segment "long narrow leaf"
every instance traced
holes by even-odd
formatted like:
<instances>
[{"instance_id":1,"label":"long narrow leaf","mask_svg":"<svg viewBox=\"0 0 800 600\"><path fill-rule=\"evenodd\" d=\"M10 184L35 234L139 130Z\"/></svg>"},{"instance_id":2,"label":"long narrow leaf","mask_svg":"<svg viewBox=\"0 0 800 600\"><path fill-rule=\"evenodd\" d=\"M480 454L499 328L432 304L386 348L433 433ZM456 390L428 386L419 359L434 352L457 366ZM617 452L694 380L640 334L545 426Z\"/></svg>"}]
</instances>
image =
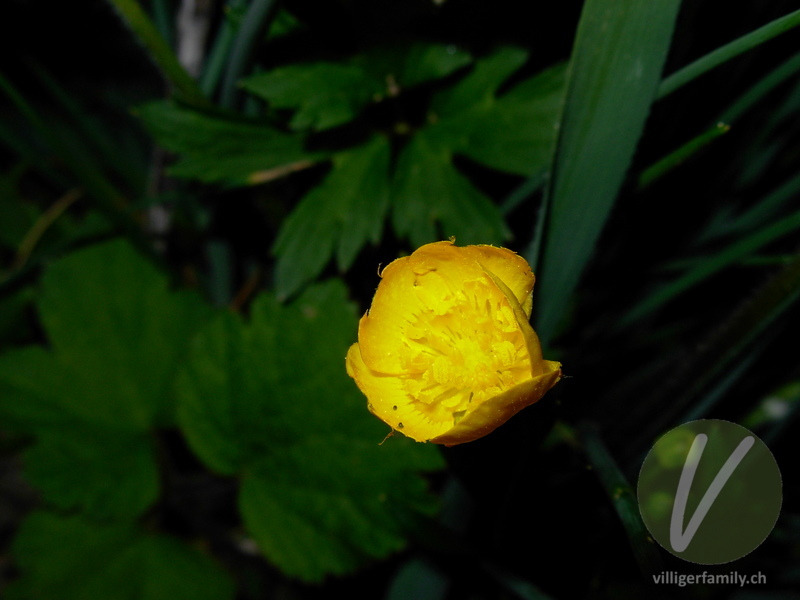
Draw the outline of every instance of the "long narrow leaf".
<instances>
[{"instance_id":1,"label":"long narrow leaf","mask_svg":"<svg viewBox=\"0 0 800 600\"><path fill-rule=\"evenodd\" d=\"M699 76L737 56L795 27L800 24L800 10L797 10L725 45L695 61L664 79L659 88L659 98L663 98Z\"/></svg>"},{"instance_id":2,"label":"long narrow leaf","mask_svg":"<svg viewBox=\"0 0 800 600\"><path fill-rule=\"evenodd\" d=\"M204 107L210 104L195 81L182 66L174 53L153 23L136 0L108 0L118 12L122 18L139 39L166 79L183 101L198 107Z\"/></svg>"},{"instance_id":3,"label":"long narrow leaf","mask_svg":"<svg viewBox=\"0 0 800 600\"><path fill-rule=\"evenodd\" d=\"M52 130L39 113L13 84L0 74L0 91L8 97L30 126L65 164L79 183L86 190L100 212L113 223L141 250L155 260L159 260L128 207L126 199L93 161L84 159L83 154L74 152L74 146L67 143L61 132Z\"/></svg>"},{"instance_id":4,"label":"long narrow leaf","mask_svg":"<svg viewBox=\"0 0 800 600\"><path fill-rule=\"evenodd\" d=\"M260 34L266 29L277 11L278 5L277 0L253 0L249 7L242 21L231 51L224 78L221 94L221 104L227 108L232 108L236 100L239 80L245 73L250 60L252 51L259 38Z\"/></svg>"},{"instance_id":5,"label":"long narrow leaf","mask_svg":"<svg viewBox=\"0 0 800 600\"><path fill-rule=\"evenodd\" d=\"M763 284L754 294L745 299L722 324L684 355L683 361L671 369L670 377L654 389L652 395L641 402L641 406L658 406L663 408L646 420L636 411L631 411L626 420L637 423L638 430L637 439L629 441L629 447L638 448L649 446L656 435L675 422L680 415L688 410L694 400L722 373L731 368L735 360L742 360L743 351L754 353L761 351L752 344L769 334L769 328L791 307L795 306L800 299L800 254L796 259L780 270Z\"/></svg>"},{"instance_id":6,"label":"long narrow leaf","mask_svg":"<svg viewBox=\"0 0 800 600\"><path fill-rule=\"evenodd\" d=\"M125 178L131 189L139 191L145 178L143 163L138 165L135 158L121 150L117 140L114 140L111 134L91 119L86 110L80 104L78 100L59 84L56 80L41 64L30 61L30 69L50 94L65 110L75 125L77 131L86 141L92 152L93 156L101 157L105 163L119 174Z\"/></svg>"},{"instance_id":7,"label":"long narrow leaf","mask_svg":"<svg viewBox=\"0 0 800 600\"><path fill-rule=\"evenodd\" d=\"M647 168L640 174L638 184L640 189L648 186L687 160L714 140L726 133L730 130L730 126L723 122L719 122L713 127L694 138Z\"/></svg>"},{"instance_id":8,"label":"long narrow leaf","mask_svg":"<svg viewBox=\"0 0 800 600\"><path fill-rule=\"evenodd\" d=\"M613 205L627 171L655 95L672 35L680 1L676 0L653 2L646 0L588 0L584 6L571 59L565 104L550 186L547 191L548 209L542 264L533 266L541 270L540 285L538 292L537 330L544 345L550 342L579 279L594 250L594 246Z\"/></svg>"},{"instance_id":9,"label":"long narrow leaf","mask_svg":"<svg viewBox=\"0 0 800 600\"><path fill-rule=\"evenodd\" d=\"M740 97L724 110L718 121L729 123L736 120L764 97L797 73L800 69L800 53L797 53L773 70L751 87Z\"/></svg>"},{"instance_id":10,"label":"long narrow leaf","mask_svg":"<svg viewBox=\"0 0 800 600\"><path fill-rule=\"evenodd\" d=\"M224 18L209 53L200 78L200 85L203 92L212 98L224 70L226 59L235 40L238 27L238 20L234 15L245 8L245 0L231 0L226 5Z\"/></svg>"},{"instance_id":11,"label":"long narrow leaf","mask_svg":"<svg viewBox=\"0 0 800 600\"><path fill-rule=\"evenodd\" d=\"M682 276L665 286L647 298L632 310L623 320L623 324L628 324L648 314L693 286L729 265L754 252L771 242L800 228L800 210L732 244L713 257L703 261Z\"/></svg>"},{"instance_id":12,"label":"long narrow leaf","mask_svg":"<svg viewBox=\"0 0 800 600\"><path fill-rule=\"evenodd\" d=\"M620 468L597 432L590 426L581 426L578 431L580 440L588 459L623 525L641 572L649 584L652 575L663 569L661 558L642 520L635 494Z\"/></svg>"}]
</instances>

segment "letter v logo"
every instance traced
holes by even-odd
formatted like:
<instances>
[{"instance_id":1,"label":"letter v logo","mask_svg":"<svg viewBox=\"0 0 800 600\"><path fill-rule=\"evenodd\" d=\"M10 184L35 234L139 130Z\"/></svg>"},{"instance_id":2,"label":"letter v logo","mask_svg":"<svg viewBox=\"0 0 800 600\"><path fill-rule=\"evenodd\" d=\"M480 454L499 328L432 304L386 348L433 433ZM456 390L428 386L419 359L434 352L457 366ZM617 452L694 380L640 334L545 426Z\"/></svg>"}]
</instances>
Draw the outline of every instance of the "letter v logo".
<instances>
[{"instance_id":1,"label":"letter v logo","mask_svg":"<svg viewBox=\"0 0 800 600\"><path fill-rule=\"evenodd\" d=\"M701 433L695 437L684 464L674 502L670 527L670 544L675 552L683 552L687 548L720 492L736 468L754 444L755 439L752 435L744 438L729 457L714 479L702 498L684 532L682 528L687 502L693 480L708 439L706 434Z\"/></svg>"},{"instance_id":2,"label":"letter v logo","mask_svg":"<svg viewBox=\"0 0 800 600\"><path fill-rule=\"evenodd\" d=\"M642 518L653 539L666 550L683 560L706 565L727 563L741 558L756 549L772 531L779 514L782 501L782 484L780 470L770 450L754 433L737 424L717 419L705 419L682 424L660 437L644 460L638 480L638 500Z\"/></svg>"}]
</instances>

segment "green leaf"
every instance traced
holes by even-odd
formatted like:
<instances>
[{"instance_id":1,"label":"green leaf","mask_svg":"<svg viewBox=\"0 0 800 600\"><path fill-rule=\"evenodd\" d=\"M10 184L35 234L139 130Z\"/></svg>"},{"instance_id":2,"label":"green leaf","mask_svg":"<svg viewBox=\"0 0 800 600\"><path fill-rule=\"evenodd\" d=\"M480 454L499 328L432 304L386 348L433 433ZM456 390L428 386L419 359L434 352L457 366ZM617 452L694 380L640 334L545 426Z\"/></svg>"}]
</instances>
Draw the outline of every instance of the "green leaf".
<instances>
[{"instance_id":1,"label":"green leaf","mask_svg":"<svg viewBox=\"0 0 800 600\"><path fill-rule=\"evenodd\" d=\"M729 131L731 126L719 121L715 126L703 132L642 171L638 179L638 185L640 189L650 185L683 163L716 139Z\"/></svg>"},{"instance_id":2,"label":"green leaf","mask_svg":"<svg viewBox=\"0 0 800 600\"><path fill-rule=\"evenodd\" d=\"M388 204L390 147L384 137L376 137L368 144L336 155L333 160L333 168L324 181L305 196L284 223L273 250L279 258L276 268L276 291L281 298L289 296L319 275L332 256L336 255L339 269L343 271L348 269L358 253L368 240L375 244L379 241Z\"/></svg>"},{"instance_id":3,"label":"green leaf","mask_svg":"<svg viewBox=\"0 0 800 600\"><path fill-rule=\"evenodd\" d=\"M658 413L645 420L639 418L636 422L636 437L630 443L631 447L641 447L651 444L653 439L684 415L696 410L699 393L706 391L714 380L726 379L732 375L739 375L739 364L747 364L760 353L764 343L769 343L770 328L781 327L780 321L790 309L795 309L800 298L800 257L796 256L793 260L780 269L752 293L741 299L738 306L733 310L687 353L684 360L672 371L669 378L653 388L644 405L661 407ZM711 394L717 386L712 386Z\"/></svg>"},{"instance_id":4,"label":"green leaf","mask_svg":"<svg viewBox=\"0 0 800 600\"><path fill-rule=\"evenodd\" d=\"M78 424L67 427L56 428L40 434L37 441L24 455L25 475L42 493L45 499L56 508L66 510L77 508L99 520L114 518L133 518L140 514L157 499L159 492L159 475L151 440L145 436L110 430L106 431Z\"/></svg>"},{"instance_id":5,"label":"green leaf","mask_svg":"<svg viewBox=\"0 0 800 600\"><path fill-rule=\"evenodd\" d=\"M527 175L545 172L550 166L555 145L558 121L563 100L565 73L564 65L558 65L524 81L499 98L487 97L470 108L448 118L444 118L434 126L437 134L451 141L450 146L453 151L498 170Z\"/></svg>"},{"instance_id":6,"label":"green leaf","mask_svg":"<svg viewBox=\"0 0 800 600\"><path fill-rule=\"evenodd\" d=\"M69 373L70 384L62 391L64 407L88 421L134 431L144 431L154 424L168 424L172 421L171 379L179 362L184 356L190 337L210 315L210 309L195 293L170 291L168 278L124 242L115 241L75 252L53 264L44 274L38 308L58 364Z\"/></svg>"},{"instance_id":7,"label":"green leaf","mask_svg":"<svg viewBox=\"0 0 800 600\"><path fill-rule=\"evenodd\" d=\"M502 47L491 55L476 62L473 70L454 86L435 95L431 104L431 111L439 118L443 119L479 105L487 106L491 105L496 92L500 85L524 63L528 56L527 52L521 49L513 47Z\"/></svg>"},{"instance_id":8,"label":"green leaf","mask_svg":"<svg viewBox=\"0 0 800 600\"><path fill-rule=\"evenodd\" d=\"M280 3L276 0L251 0L243 12L236 34L233 38L231 50L227 60L227 64L221 92L221 105L227 109L234 109L236 104L238 88L240 80L251 66L254 51L264 32L268 31L271 23L278 12Z\"/></svg>"},{"instance_id":9,"label":"green leaf","mask_svg":"<svg viewBox=\"0 0 800 600\"><path fill-rule=\"evenodd\" d=\"M143 512L157 497L157 469L149 432L156 425L169 425L173 420L172 378L194 332L210 315L210 310L196 295L169 291L167 278L124 242L116 241L78 251L53 264L43 275L38 302L39 312L52 348L28 347L0 354L0 420L5 428L35 436L36 444L27 452L26 469L28 477L43 490L44 500L64 509L83 509L102 516L131 517Z\"/></svg>"},{"instance_id":10,"label":"green leaf","mask_svg":"<svg viewBox=\"0 0 800 600\"><path fill-rule=\"evenodd\" d=\"M415 136L402 151L396 169L392 200L393 210L393 226L399 236L408 236L415 247L455 235L459 244L499 244L510 235L498 208L453 167L451 153L440 145L433 130L423 130Z\"/></svg>"},{"instance_id":11,"label":"green leaf","mask_svg":"<svg viewBox=\"0 0 800 600\"><path fill-rule=\"evenodd\" d=\"M323 130L343 124L355 118L362 108L383 92L385 86L358 67L340 63L319 62L293 65L275 69L267 73L258 74L243 81L242 85L248 91L268 101L272 107L298 109L291 121L291 128L297 130Z\"/></svg>"},{"instance_id":12,"label":"green leaf","mask_svg":"<svg viewBox=\"0 0 800 600\"><path fill-rule=\"evenodd\" d=\"M268 39L273 40L286 37L300 32L305 29L305 25L300 21L291 13L284 8L279 8L269 28Z\"/></svg>"},{"instance_id":13,"label":"green leaf","mask_svg":"<svg viewBox=\"0 0 800 600\"><path fill-rule=\"evenodd\" d=\"M246 184L261 181L260 172L272 170L289 169L297 163L312 160L318 157L304 152L304 137L279 131L263 123L225 118L179 107L172 103L164 101L150 103L139 108L137 112L150 132L161 146L180 155L179 161L168 170L173 176L209 182L224 182L234 184Z\"/></svg>"},{"instance_id":14,"label":"green leaf","mask_svg":"<svg viewBox=\"0 0 800 600\"><path fill-rule=\"evenodd\" d=\"M269 102L274 108L297 109L290 125L295 130L323 130L343 124L355 118L363 108L389 94L396 93L392 88L405 89L446 76L470 61L470 55L452 46L416 43L409 46L381 47L343 62L319 62L290 65L251 77L243 82L245 89Z\"/></svg>"},{"instance_id":15,"label":"green leaf","mask_svg":"<svg viewBox=\"0 0 800 600\"><path fill-rule=\"evenodd\" d=\"M50 352L38 346L30 346L6 352L0 356L0 422L3 428L11 431L31 434L44 427L55 428L68 422L81 422L64 404L64 390L69 388L69 374L58 365L55 356Z\"/></svg>"},{"instance_id":16,"label":"green leaf","mask_svg":"<svg viewBox=\"0 0 800 600\"><path fill-rule=\"evenodd\" d=\"M371 557L382 557L405 544L401 524L411 511L432 512L432 501L416 472L442 467L436 448L394 438L381 445L387 429L367 411L366 401L345 373L344 357L358 325L342 284L336 281L313 287L289 306L281 306L273 297L263 296L254 303L249 324L227 313L208 326L196 341L191 358L178 380L180 425L195 452L212 468L226 474L243 473L244 479L239 502L246 525L266 557L289 575L315 582L330 573L347 573Z\"/></svg>"},{"instance_id":17,"label":"green leaf","mask_svg":"<svg viewBox=\"0 0 800 600\"><path fill-rule=\"evenodd\" d=\"M471 56L466 52L453 45L432 44L417 42L406 48L402 48L402 63L394 69L390 68L388 73L395 76L397 84L402 88L409 88L447 76L471 61Z\"/></svg>"},{"instance_id":18,"label":"green leaf","mask_svg":"<svg viewBox=\"0 0 800 600\"><path fill-rule=\"evenodd\" d=\"M659 98L666 96L706 72L751 49L756 47L773 38L800 25L800 10L797 10L767 24L762 27L723 46L697 60L667 77L661 84L658 91Z\"/></svg>"},{"instance_id":19,"label":"green leaf","mask_svg":"<svg viewBox=\"0 0 800 600\"><path fill-rule=\"evenodd\" d=\"M595 245L625 177L656 92L680 4L679 0L667 0L656 3L638 0L588 0L584 5L570 63L565 104L551 180L545 199L547 224L541 265L536 265L538 280L536 328L543 344L549 344L559 325L583 271L594 253ZM538 261L538 248L533 247L526 254L531 260Z\"/></svg>"},{"instance_id":20,"label":"green leaf","mask_svg":"<svg viewBox=\"0 0 800 600\"><path fill-rule=\"evenodd\" d=\"M800 193L800 175L795 175L760 200L747 210L734 216L727 212L719 211L700 236L700 241L706 241L727 236L742 236L773 219Z\"/></svg>"},{"instance_id":21,"label":"green leaf","mask_svg":"<svg viewBox=\"0 0 800 600\"><path fill-rule=\"evenodd\" d=\"M626 479L616 461L597 432L590 426L582 425L579 430L580 439L587 457L617 514L625 530L641 572L647 580L658 572L663 570L664 566L655 543L646 528L642 519L634 490Z\"/></svg>"},{"instance_id":22,"label":"green leaf","mask_svg":"<svg viewBox=\"0 0 800 600\"><path fill-rule=\"evenodd\" d=\"M110 4L117 10L120 16L137 37L174 91L183 101L196 106L210 106L210 102L204 95L193 78L184 68L178 58L158 31L141 6L136 0L109 0Z\"/></svg>"},{"instance_id":23,"label":"green leaf","mask_svg":"<svg viewBox=\"0 0 800 600\"><path fill-rule=\"evenodd\" d=\"M774 90L796 74L800 69L800 53L797 53L769 72L752 86L748 88L746 92L732 102L721 114L718 120L725 123L730 123L737 120L755 105L766 97Z\"/></svg>"},{"instance_id":24,"label":"green leaf","mask_svg":"<svg viewBox=\"0 0 800 600\"><path fill-rule=\"evenodd\" d=\"M51 122L49 114L46 120L24 96L0 72L0 89L9 99L31 129L55 153L85 190L102 214L143 251L152 251L152 247L145 239L140 225L133 217L123 199L123 195L106 175L100 165L86 150L81 140L69 135L70 125L63 126L59 121ZM30 157L30 146L26 140L20 142L15 134L0 125L0 138L10 138L15 150L19 150L23 156ZM34 161L40 165L44 173L59 180L63 179L46 162L40 160L41 147L34 150Z\"/></svg>"},{"instance_id":25,"label":"green leaf","mask_svg":"<svg viewBox=\"0 0 800 600\"><path fill-rule=\"evenodd\" d=\"M623 320L622 324L628 324L648 314L654 310L720 270L749 255L773 241L800 229L800 210L754 232L747 236L734 242L713 256L707 258L689 270L680 277L662 287L632 309Z\"/></svg>"},{"instance_id":26,"label":"green leaf","mask_svg":"<svg viewBox=\"0 0 800 600\"><path fill-rule=\"evenodd\" d=\"M22 575L6 589L8 600L29 600L55 598L62 600L171 600L175 598L191 598L195 600L225 600L234 598L234 584L230 576L215 562L205 555L168 536L147 534L130 525L101 526L73 517L65 518L43 512L34 512L23 522L11 549Z\"/></svg>"}]
</instances>

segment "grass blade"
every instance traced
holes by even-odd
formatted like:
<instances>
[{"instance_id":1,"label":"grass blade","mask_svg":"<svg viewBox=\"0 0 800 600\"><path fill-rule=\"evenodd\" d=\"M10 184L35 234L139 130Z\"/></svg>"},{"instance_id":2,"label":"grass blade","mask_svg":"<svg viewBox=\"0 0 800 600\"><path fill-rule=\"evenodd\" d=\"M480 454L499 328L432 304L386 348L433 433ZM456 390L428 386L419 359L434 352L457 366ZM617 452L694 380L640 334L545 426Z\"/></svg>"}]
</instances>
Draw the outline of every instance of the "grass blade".
<instances>
[{"instance_id":1,"label":"grass blade","mask_svg":"<svg viewBox=\"0 0 800 600\"><path fill-rule=\"evenodd\" d=\"M145 178L144 170L145 165L138 162L136 157L122 152L118 143L97 123L92 120L76 98L67 91L38 63L30 61L28 66L30 70L49 93L64 109L76 126L77 131L91 146L93 157L100 157L124 179L131 189L138 193L142 191L142 183Z\"/></svg>"},{"instance_id":2,"label":"grass blade","mask_svg":"<svg viewBox=\"0 0 800 600\"><path fill-rule=\"evenodd\" d=\"M644 170L639 176L638 185L639 189L645 188L678 166L713 141L730 130L730 126L723 122L719 122L713 127L688 142Z\"/></svg>"},{"instance_id":3,"label":"grass blade","mask_svg":"<svg viewBox=\"0 0 800 600\"><path fill-rule=\"evenodd\" d=\"M108 0L118 12L126 23L138 38L175 92L186 103L199 107L207 107L211 105L196 82L181 65L173 51L136 0Z\"/></svg>"},{"instance_id":4,"label":"grass blade","mask_svg":"<svg viewBox=\"0 0 800 600\"><path fill-rule=\"evenodd\" d=\"M96 164L80 153L76 153L60 131L51 129L38 112L8 80L0 73L0 91L8 97L30 126L65 164L72 174L93 200L96 207L104 216L129 238L133 244L158 263L159 259L131 212L126 199L110 181Z\"/></svg>"},{"instance_id":5,"label":"grass blade","mask_svg":"<svg viewBox=\"0 0 800 600\"><path fill-rule=\"evenodd\" d=\"M747 237L732 244L716 255L702 262L677 279L666 285L631 310L622 321L623 326L631 323L643 317L698 283L724 268L749 255L771 242L800 228L800 210L776 222L753 233Z\"/></svg>"},{"instance_id":6,"label":"grass blade","mask_svg":"<svg viewBox=\"0 0 800 600\"><path fill-rule=\"evenodd\" d=\"M737 56L795 27L800 24L800 10L797 10L725 45L695 61L664 79L659 88L658 97L663 98L699 76Z\"/></svg>"},{"instance_id":7,"label":"grass blade","mask_svg":"<svg viewBox=\"0 0 800 600\"><path fill-rule=\"evenodd\" d=\"M168 45L172 47L174 42L173 27L173 17L170 4L167 0L154 0L153 7L154 22L156 27Z\"/></svg>"},{"instance_id":8,"label":"grass blade","mask_svg":"<svg viewBox=\"0 0 800 600\"><path fill-rule=\"evenodd\" d=\"M225 7L224 21L221 25L218 33L203 69L200 79L200 85L203 92L212 98L224 71L225 63L235 39L238 29L238 13L245 8L245 0L231 0Z\"/></svg>"},{"instance_id":9,"label":"grass blade","mask_svg":"<svg viewBox=\"0 0 800 600\"><path fill-rule=\"evenodd\" d=\"M546 193L548 211L541 265L533 265L541 271L537 313L537 331L545 346L550 342L583 270L593 253L595 244L621 187L656 93L680 4L679 0L652 2L644 0L588 0L583 9L570 63L565 104L550 184Z\"/></svg>"},{"instance_id":10,"label":"grass blade","mask_svg":"<svg viewBox=\"0 0 800 600\"><path fill-rule=\"evenodd\" d=\"M760 80L726 109L720 117L720 121L730 123L738 119L754 105L780 85L800 71L800 52L791 57Z\"/></svg>"},{"instance_id":11,"label":"grass blade","mask_svg":"<svg viewBox=\"0 0 800 600\"><path fill-rule=\"evenodd\" d=\"M221 105L226 108L233 108L237 95L239 79L244 75L253 49L261 34L267 27L276 13L278 6L277 0L253 0L247 10L235 39L224 77L221 95Z\"/></svg>"},{"instance_id":12,"label":"grass blade","mask_svg":"<svg viewBox=\"0 0 800 600\"><path fill-rule=\"evenodd\" d=\"M791 178L765 197L751 208L737 216L725 215L711 222L699 239L700 243L726 236L735 235L741 235L765 223L775 216L777 212L800 193L800 174Z\"/></svg>"},{"instance_id":13,"label":"grass blade","mask_svg":"<svg viewBox=\"0 0 800 600\"><path fill-rule=\"evenodd\" d=\"M640 405L664 407L657 415L644 419L640 410L633 410L624 419L629 423L638 423L637 439L629 442L629 447L642 448L651 444L655 436L676 421L681 414L689 410L696 397L737 360L741 360L743 352L757 353L760 349L751 345L756 341L769 336L769 329L786 311L800 300L800 255L770 278L751 296L742 302L724 322L691 350L687 349L681 362L670 369L670 376Z\"/></svg>"},{"instance_id":14,"label":"grass blade","mask_svg":"<svg viewBox=\"0 0 800 600\"><path fill-rule=\"evenodd\" d=\"M663 565L659 553L642 520L634 491L606 446L595 429L588 426L581 426L578 430L578 436L588 459L614 507L624 527L640 569L647 583L651 583L653 574L663 570Z\"/></svg>"}]
</instances>

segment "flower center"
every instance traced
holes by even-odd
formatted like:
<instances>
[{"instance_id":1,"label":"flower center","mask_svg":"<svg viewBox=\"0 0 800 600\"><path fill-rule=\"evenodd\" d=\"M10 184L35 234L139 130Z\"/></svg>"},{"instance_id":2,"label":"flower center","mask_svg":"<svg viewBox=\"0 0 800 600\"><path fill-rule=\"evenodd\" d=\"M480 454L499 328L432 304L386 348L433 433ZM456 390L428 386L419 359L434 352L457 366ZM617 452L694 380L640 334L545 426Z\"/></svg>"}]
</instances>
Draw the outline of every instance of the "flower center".
<instances>
[{"instance_id":1,"label":"flower center","mask_svg":"<svg viewBox=\"0 0 800 600\"><path fill-rule=\"evenodd\" d=\"M466 411L530 378L531 364L525 340L508 301L492 282L484 278L468 282L458 291L447 289L445 294L438 285L439 296L435 297L434 291L421 286L415 288L427 308L411 317L405 330L408 350L404 355L407 377L404 382L405 391L416 400L415 407L434 421L458 421Z\"/></svg>"}]
</instances>

